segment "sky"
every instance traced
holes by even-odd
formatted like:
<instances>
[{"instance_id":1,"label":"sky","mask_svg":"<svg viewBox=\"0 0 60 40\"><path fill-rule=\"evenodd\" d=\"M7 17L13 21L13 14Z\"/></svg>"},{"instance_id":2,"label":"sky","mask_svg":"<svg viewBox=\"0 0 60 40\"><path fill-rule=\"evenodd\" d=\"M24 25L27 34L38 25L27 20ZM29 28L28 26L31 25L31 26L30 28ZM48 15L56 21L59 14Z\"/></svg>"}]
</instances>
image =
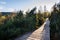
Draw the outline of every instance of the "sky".
<instances>
[{"instance_id":1,"label":"sky","mask_svg":"<svg viewBox=\"0 0 60 40\"><path fill-rule=\"evenodd\" d=\"M43 10L45 4L46 6L46 8L49 12L51 9L51 8L54 4L59 2L59 0L0 0L0 12L10 12L17 11L21 10L26 11L26 10L34 8L35 6L39 9L42 9Z\"/></svg>"}]
</instances>

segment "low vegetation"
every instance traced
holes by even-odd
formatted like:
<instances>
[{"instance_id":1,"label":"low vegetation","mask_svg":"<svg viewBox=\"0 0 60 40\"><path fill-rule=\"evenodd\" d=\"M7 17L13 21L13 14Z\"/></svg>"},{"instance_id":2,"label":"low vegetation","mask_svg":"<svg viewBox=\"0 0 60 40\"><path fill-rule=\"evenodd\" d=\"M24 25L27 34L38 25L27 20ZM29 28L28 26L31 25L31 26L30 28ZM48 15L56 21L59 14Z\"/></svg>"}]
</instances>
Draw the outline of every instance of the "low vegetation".
<instances>
[{"instance_id":1,"label":"low vegetation","mask_svg":"<svg viewBox=\"0 0 60 40\"><path fill-rule=\"evenodd\" d=\"M12 13L11 14L4 14L4 17L5 18L4 21L2 22L2 19L0 23L0 38L1 40L11 40L12 39L13 40L15 37L20 36L26 33L26 32L30 32L35 30L40 27L43 24L46 18L44 18L44 14L41 13L41 12L38 12L38 13L35 12L36 11L36 7L31 10L29 12L26 12L26 14L23 14L23 11L19 11L19 12L15 13L15 16L13 17L13 16L10 16ZM3 14L1 13L1 14ZM0 16L1 17L1 15Z\"/></svg>"}]
</instances>

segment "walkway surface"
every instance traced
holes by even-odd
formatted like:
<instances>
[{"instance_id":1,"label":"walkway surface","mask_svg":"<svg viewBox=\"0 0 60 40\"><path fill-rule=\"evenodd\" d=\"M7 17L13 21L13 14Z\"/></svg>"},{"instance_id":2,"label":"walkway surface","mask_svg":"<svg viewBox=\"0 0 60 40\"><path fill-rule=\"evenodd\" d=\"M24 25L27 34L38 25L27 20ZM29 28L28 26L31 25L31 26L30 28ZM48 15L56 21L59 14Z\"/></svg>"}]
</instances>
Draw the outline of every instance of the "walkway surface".
<instances>
[{"instance_id":1,"label":"walkway surface","mask_svg":"<svg viewBox=\"0 0 60 40\"><path fill-rule=\"evenodd\" d=\"M38 29L36 30L32 33L28 33L24 35L21 37L14 39L17 40L50 40L50 30L49 25L50 21L47 19L45 23Z\"/></svg>"}]
</instances>

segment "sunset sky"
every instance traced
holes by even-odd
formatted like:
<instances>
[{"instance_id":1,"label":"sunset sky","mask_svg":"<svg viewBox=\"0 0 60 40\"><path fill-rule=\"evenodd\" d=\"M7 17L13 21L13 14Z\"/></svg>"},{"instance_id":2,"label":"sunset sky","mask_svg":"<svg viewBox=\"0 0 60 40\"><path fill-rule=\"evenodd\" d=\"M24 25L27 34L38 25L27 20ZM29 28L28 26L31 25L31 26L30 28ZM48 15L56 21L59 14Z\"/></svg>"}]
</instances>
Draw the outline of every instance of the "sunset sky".
<instances>
[{"instance_id":1,"label":"sunset sky","mask_svg":"<svg viewBox=\"0 0 60 40\"><path fill-rule=\"evenodd\" d=\"M41 5L42 9L41 7L42 11L44 7L42 6L46 5L47 10L50 11L51 8L54 4L59 2L59 0L0 0L0 11L4 12L8 12L17 11L21 9L22 10L26 10L34 8L36 6L38 9Z\"/></svg>"}]
</instances>

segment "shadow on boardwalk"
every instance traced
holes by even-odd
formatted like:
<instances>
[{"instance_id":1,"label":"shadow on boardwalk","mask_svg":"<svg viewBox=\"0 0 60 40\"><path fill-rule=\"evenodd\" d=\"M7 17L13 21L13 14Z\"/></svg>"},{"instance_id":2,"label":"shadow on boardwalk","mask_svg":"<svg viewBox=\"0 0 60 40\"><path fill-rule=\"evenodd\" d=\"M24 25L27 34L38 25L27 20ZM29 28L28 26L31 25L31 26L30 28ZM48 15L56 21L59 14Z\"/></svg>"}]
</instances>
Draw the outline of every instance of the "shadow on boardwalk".
<instances>
[{"instance_id":1,"label":"shadow on boardwalk","mask_svg":"<svg viewBox=\"0 0 60 40\"><path fill-rule=\"evenodd\" d=\"M27 38L33 33L31 32L28 33L14 40L27 40Z\"/></svg>"},{"instance_id":2,"label":"shadow on boardwalk","mask_svg":"<svg viewBox=\"0 0 60 40\"><path fill-rule=\"evenodd\" d=\"M45 21L47 22L44 27L43 31L42 35L43 33L42 37L42 40L50 40L50 26L49 28L50 21L49 20Z\"/></svg>"}]
</instances>

